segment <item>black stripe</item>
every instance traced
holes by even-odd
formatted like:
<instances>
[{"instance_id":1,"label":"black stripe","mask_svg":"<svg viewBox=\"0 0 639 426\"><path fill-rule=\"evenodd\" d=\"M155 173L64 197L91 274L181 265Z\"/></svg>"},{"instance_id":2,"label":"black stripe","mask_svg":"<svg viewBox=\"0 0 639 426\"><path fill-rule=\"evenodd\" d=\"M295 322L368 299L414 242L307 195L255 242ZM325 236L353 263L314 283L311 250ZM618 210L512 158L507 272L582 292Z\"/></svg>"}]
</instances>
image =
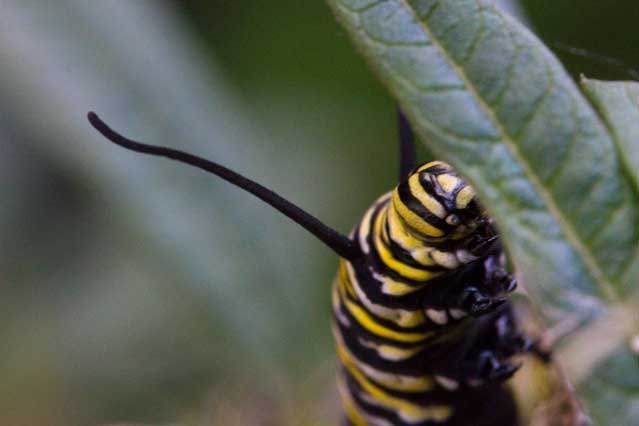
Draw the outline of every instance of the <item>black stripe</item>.
<instances>
[{"instance_id":1,"label":"black stripe","mask_svg":"<svg viewBox=\"0 0 639 426\"><path fill-rule=\"evenodd\" d=\"M418 287L427 286L439 277L435 277L425 281L418 281L405 277L385 264L381 258L376 248L372 247L372 249L369 255L369 266L373 266L374 271L382 275L385 275L398 281L403 282L412 287ZM426 271L437 272L441 271L445 273L449 271L440 267L428 267L421 266L419 269Z\"/></svg>"},{"instance_id":2,"label":"black stripe","mask_svg":"<svg viewBox=\"0 0 639 426\"><path fill-rule=\"evenodd\" d=\"M389 240L387 246L395 258L405 264L415 268L431 271L432 272L448 271L450 270L439 265L430 266L424 265L415 260L409 251L405 249L391 236L390 225L387 220L384 225L386 232L389 236Z\"/></svg>"},{"instance_id":3,"label":"black stripe","mask_svg":"<svg viewBox=\"0 0 639 426\"><path fill-rule=\"evenodd\" d=\"M339 296L340 308L340 312L350 321L350 327L346 330L354 333L354 337L363 337L370 341L380 344L385 344L402 348L409 349L415 348L422 345L430 339L436 339L437 334L418 342L405 342L394 340L395 339L380 336L370 331L357 321L345 305L341 295ZM395 330L393 331L401 332L401 330ZM364 360L369 358L360 358ZM418 333L421 331L415 331Z\"/></svg>"},{"instance_id":4,"label":"black stripe","mask_svg":"<svg viewBox=\"0 0 639 426\"><path fill-rule=\"evenodd\" d=\"M379 316L367 309L366 306L361 303L361 301L350 296L347 289L345 288L346 296L345 296L348 301L356 305L365 311L380 325L384 327L400 333L423 333L433 331L433 329L430 325L430 321L428 320L422 325L411 327L403 327L392 321ZM348 285L344 283L342 285L345 287ZM406 307L402 309L408 310ZM340 300L342 297L340 293Z\"/></svg>"},{"instance_id":5,"label":"black stripe","mask_svg":"<svg viewBox=\"0 0 639 426\"><path fill-rule=\"evenodd\" d=\"M452 275L457 275L458 271L452 271L428 281L421 283L422 287L408 294L401 296L392 296L382 292L382 283L372 276L371 268L380 275L386 276L409 286L416 287L419 283L402 277L398 274L388 270L374 252L366 261L351 262L360 287L364 291L371 302L391 308L400 308L412 310L421 308L425 305L424 301L428 300L428 306L438 309L443 309L448 307L446 300L452 290L450 280ZM460 281L456 278L455 282Z\"/></svg>"},{"instance_id":6,"label":"black stripe","mask_svg":"<svg viewBox=\"0 0 639 426\"><path fill-rule=\"evenodd\" d=\"M404 423L399 421L396 415L391 411L368 403L361 398L359 393L364 391L359 384L346 368L342 368L341 374L343 375L346 386L357 406L359 408L372 416L386 420L389 424L399 426L404 426Z\"/></svg>"},{"instance_id":7,"label":"black stripe","mask_svg":"<svg viewBox=\"0 0 639 426\"><path fill-rule=\"evenodd\" d=\"M451 195L454 200L456 200L458 193L464 188L468 186L463 180L459 180L461 181L455 186L451 192L450 190Z\"/></svg>"},{"instance_id":8,"label":"black stripe","mask_svg":"<svg viewBox=\"0 0 639 426\"><path fill-rule=\"evenodd\" d=\"M364 346L359 342L358 338L363 338L368 341L378 344L389 344L385 341L383 342L376 338L367 335L362 337L359 332L360 327L357 329L343 327L337 320L337 327L344 343L350 353L357 357L358 359L365 360L367 364L381 371L393 374L399 374L418 377L429 373L424 371L421 360L420 352L414 356L405 360L397 361L391 361L380 357L374 349ZM401 347L400 343L393 346Z\"/></svg>"},{"instance_id":9,"label":"black stripe","mask_svg":"<svg viewBox=\"0 0 639 426\"><path fill-rule=\"evenodd\" d=\"M464 335L459 336L455 339L444 341L440 338L447 332L442 329L441 334L427 339L422 343L405 343L382 337L372 333L359 324L342 304L339 311L349 320L350 326L345 326L336 319L338 330L346 347L353 355L376 369L390 373L412 376L421 376L425 374L442 375L450 377L464 376L454 369L456 360L463 358L457 349L460 345L459 341L464 341ZM379 345L387 345L405 349L413 349L423 345L423 349L410 357L402 360L389 360L380 356L377 351L362 344L360 339Z\"/></svg>"},{"instance_id":10,"label":"black stripe","mask_svg":"<svg viewBox=\"0 0 639 426\"><path fill-rule=\"evenodd\" d=\"M442 219L437 216L428 209L413 195L407 182L398 185L397 189L400 199L406 206L410 210L426 222L435 227L441 230L446 234L452 231L454 228L449 225Z\"/></svg>"},{"instance_id":11,"label":"black stripe","mask_svg":"<svg viewBox=\"0 0 639 426\"><path fill-rule=\"evenodd\" d=\"M468 317L465 320L440 327L433 336L426 338L423 342L411 343L402 342L389 338L382 337L369 331L356 320L344 305L340 295L339 300L339 310L349 321L350 326L344 326L337 320L338 329L346 346L352 354L374 367L383 371L414 376L421 376L425 374L436 374L461 380L469 375L470 369L476 368L465 360L473 359L481 350L490 348L492 341L490 335L494 320L475 319ZM406 349L411 349L424 345L424 349L411 357L400 361L394 361L383 358L376 351L361 344L359 338L378 344L384 344Z\"/></svg>"},{"instance_id":12,"label":"black stripe","mask_svg":"<svg viewBox=\"0 0 639 426\"><path fill-rule=\"evenodd\" d=\"M437 176L443 174L451 174L456 176L456 175L453 170L452 167L439 164L437 164L420 171L420 173L427 172L433 175Z\"/></svg>"},{"instance_id":13,"label":"black stripe","mask_svg":"<svg viewBox=\"0 0 639 426\"><path fill-rule=\"evenodd\" d=\"M377 249L375 241L376 232L374 228L374 224L380 214L382 214L382 208L393 208L389 205L383 206L375 210L371 216L371 228L367 239L370 249L368 256L368 261L372 263L376 272L386 275L413 287L420 287L432 281L437 277L424 281L418 281L405 277L394 270L382 260ZM415 261L410 254L396 244L396 252L393 252L393 248L386 245L395 259L400 262L419 270L433 272L448 272L449 270L440 266L425 266ZM379 235L383 245L384 243L384 237ZM386 224L381 225L386 227Z\"/></svg>"},{"instance_id":14,"label":"black stripe","mask_svg":"<svg viewBox=\"0 0 639 426\"><path fill-rule=\"evenodd\" d=\"M391 253L396 260L406 265L419 270L434 272L444 272L449 270L439 265L428 266L417 262L408 251L404 249L390 237L389 238L390 239L384 238L384 229L389 236L390 234L388 219L381 225L383 226L382 235L379 236L382 243ZM371 230L371 233L374 241L375 230ZM381 214L381 210L376 216L375 219ZM393 208L389 206L386 208Z\"/></svg>"},{"instance_id":15,"label":"black stripe","mask_svg":"<svg viewBox=\"0 0 639 426\"><path fill-rule=\"evenodd\" d=\"M373 378L367 375L356 365L355 366L366 378L372 384L389 395L418 405L453 405L457 399L458 393L471 389L478 389L472 388L463 382L459 382L459 387L454 390L447 390L435 380L435 375L424 373L432 383L432 388L426 391L417 392L403 391L392 389L377 381ZM382 370L378 370L384 373L390 373ZM389 374L398 374L396 371ZM411 377L421 377L419 376L408 376Z\"/></svg>"},{"instance_id":16,"label":"black stripe","mask_svg":"<svg viewBox=\"0 0 639 426\"><path fill-rule=\"evenodd\" d=\"M408 294L401 296L392 296L382 292L382 284L373 277L371 272L369 263L361 262L353 262L352 264L355 274L355 276L361 288L366 294L371 302L390 308L416 309L422 306L421 300L424 290L420 289ZM408 286L415 286L415 282L410 282L403 278L396 280ZM380 271L378 271L376 267L374 271L382 275L388 275ZM429 283L424 285L431 285Z\"/></svg>"},{"instance_id":17,"label":"black stripe","mask_svg":"<svg viewBox=\"0 0 639 426\"><path fill-rule=\"evenodd\" d=\"M420 173L418 177L419 182L423 190L427 192L440 202L449 213L455 211L455 200L451 193L445 192L435 177L431 174L427 173ZM456 177L457 177L454 173L445 173Z\"/></svg>"},{"instance_id":18,"label":"black stripe","mask_svg":"<svg viewBox=\"0 0 639 426\"><path fill-rule=\"evenodd\" d=\"M374 259L376 272L382 273L403 282L412 287L418 287L424 284L427 281L417 281L404 277L392 269L382 261L375 244L375 222L378 216L382 213L382 209L391 208L390 204L386 205L382 205L375 209L375 210L371 216L371 222L370 231L366 239L370 248L370 252L368 256L368 260ZM411 258L412 263L404 262L416 268L427 271L436 272L443 271L446 269L428 267L418 264ZM401 261L403 260L398 258L397 260ZM379 237L383 240L382 236Z\"/></svg>"},{"instance_id":19,"label":"black stripe","mask_svg":"<svg viewBox=\"0 0 639 426\"><path fill-rule=\"evenodd\" d=\"M456 240L448 239L444 238L445 239L423 241L424 246L428 246L445 251L453 251L463 246L462 242L465 239ZM409 226L403 218L397 212L397 217L400 222L404 228L410 230ZM418 239L422 239L424 238L417 235L413 235ZM470 238L473 236L471 235L465 238ZM391 205L389 208L393 208ZM445 225L449 226L448 224ZM476 215L479 216L479 214Z\"/></svg>"},{"instance_id":20,"label":"black stripe","mask_svg":"<svg viewBox=\"0 0 639 426\"><path fill-rule=\"evenodd\" d=\"M452 416L445 422L438 423L430 421L408 424L404 422L392 411L370 404L360 397L360 392L364 392L359 384L345 368L341 371L346 385L358 407L371 415L389 420L393 425L408 426L515 426L520 424L514 399L510 391L502 384L498 383L488 384L477 388L465 387L449 393L450 398L443 401L439 404L429 399L424 402L423 406L434 405L447 405L452 407Z\"/></svg>"},{"instance_id":21,"label":"black stripe","mask_svg":"<svg viewBox=\"0 0 639 426\"><path fill-rule=\"evenodd\" d=\"M352 375L345 369L341 372L344 376L346 384L353 398L357 404L357 406L367 413L373 416L385 419L391 424L395 426L448 426L449 422L436 422L428 420L423 422L415 423L409 423L402 420L394 411L375 405L369 403L360 396L361 393L366 393ZM425 408L429 405L436 405L429 402L424 408Z\"/></svg>"}]
</instances>

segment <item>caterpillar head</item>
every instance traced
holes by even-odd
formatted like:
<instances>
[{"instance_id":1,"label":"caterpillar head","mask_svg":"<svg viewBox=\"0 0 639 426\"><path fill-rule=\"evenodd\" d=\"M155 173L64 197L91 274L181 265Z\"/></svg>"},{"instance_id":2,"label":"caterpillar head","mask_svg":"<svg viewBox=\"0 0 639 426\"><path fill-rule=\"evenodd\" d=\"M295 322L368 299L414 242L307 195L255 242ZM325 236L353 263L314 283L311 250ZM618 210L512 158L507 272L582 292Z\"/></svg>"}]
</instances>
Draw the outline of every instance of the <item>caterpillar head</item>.
<instances>
[{"instance_id":1,"label":"caterpillar head","mask_svg":"<svg viewBox=\"0 0 639 426\"><path fill-rule=\"evenodd\" d=\"M418 167L393 192L392 205L410 232L428 241L439 241L456 240L466 237L485 221L477 202L475 191L454 171L450 165L440 161L433 161Z\"/></svg>"}]
</instances>

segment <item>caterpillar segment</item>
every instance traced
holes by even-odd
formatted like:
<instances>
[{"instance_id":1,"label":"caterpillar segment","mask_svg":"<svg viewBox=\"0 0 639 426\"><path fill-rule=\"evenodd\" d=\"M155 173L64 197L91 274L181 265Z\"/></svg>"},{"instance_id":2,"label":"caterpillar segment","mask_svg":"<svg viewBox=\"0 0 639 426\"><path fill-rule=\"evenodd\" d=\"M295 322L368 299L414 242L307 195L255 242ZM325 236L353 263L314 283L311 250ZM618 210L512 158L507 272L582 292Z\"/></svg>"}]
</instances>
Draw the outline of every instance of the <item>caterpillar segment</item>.
<instances>
[{"instance_id":1,"label":"caterpillar segment","mask_svg":"<svg viewBox=\"0 0 639 426\"><path fill-rule=\"evenodd\" d=\"M136 142L114 131L91 111L88 120L106 139L126 149L187 164L215 175L261 199L311 233L340 257L338 272L332 286L333 327L339 370L338 387L342 402L346 425L397 426L517 426L517 417L512 395L503 382L518 369L513 357L529 349L530 341L519 333L507 295L517 284L504 268L504 257L491 221L478 204L474 191L446 162L434 161L415 167L414 138L407 119L399 111L400 157L400 184L392 191L380 197L367 211L349 236L343 235L271 190L217 163L175 149Z\"/></svg>"},{"instance_id":2,"label":"caterpillar segment","mask_svg":"<svg viewBox=\"0 0 639 426\"><path fill-rule=\"evenodd\" d=\"M342 259L333 286L334 333L340 368L340 389L347 425L467 425L481 413L487 420L486 425L516 425L514 404L507 388L500 382L512 375L517 367L511 357L528 349L528 341L518 333L510 307L504 297L515 288L515 282L505 270L503 256L490 221L477 204L474 191L445 163L436 160L416 168L391 192L380 197L366 212L352 234L364 256L353 260ZM492 413L485 397L487 391L500 402L499 415Z\"/></svg>"}]
</instances>

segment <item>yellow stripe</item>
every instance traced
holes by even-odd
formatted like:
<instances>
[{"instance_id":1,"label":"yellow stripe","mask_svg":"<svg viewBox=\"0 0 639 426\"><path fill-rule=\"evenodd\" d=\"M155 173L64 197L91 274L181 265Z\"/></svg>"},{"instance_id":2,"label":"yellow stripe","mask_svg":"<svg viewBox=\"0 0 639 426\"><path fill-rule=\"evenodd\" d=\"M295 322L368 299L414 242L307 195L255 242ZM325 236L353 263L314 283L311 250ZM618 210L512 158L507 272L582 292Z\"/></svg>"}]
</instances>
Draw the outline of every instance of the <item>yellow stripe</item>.
<instances>
[{"instance_id":1,"label":"yellow stripe","mask_svg":"<svg viewBox=\"0 0 639 426\"><path fill-rule=\"evenodd\" d=\"M422 248L425 244L425 242L411 234L406 228L393 204L390 204L387 209L387 218L390 230L390 237L403 248L409 251L413 249Z\"/></svg>"},{"instance_id":2,"label":"yellow stripe","mask_svg":"<svg viewBox=\"0 0 639 426\"><path fill-rule=\"evenodd\" d=\"M417 286L410 286L401 282L391 279L393 278L385 277L382 284L382 292L389 295L396 296L402 296L419 290L424 287L423 285Z\"/></svg>"},{"instance_id":3,"label":"yellow stripe","mask_svg":"<svg viewBox=\"0 0 639 426\"><path fill-rule=\"evenodd\" d=\"M435 266L438 264L432 255L435 249L431 246L424 245L422 248L416 249L410 252L412 257L419 263L425 266Z\"/></svg>"},{"instance_id":4,"label":"yellow stripe","mask_svg":"<svg viewBox=\"0 0 639 426\"><path fill-rule=\"evenodd\" d=\"M343 382L343 379L340 379L340 383L338 384L338 388L343 409L347 417L354 426L367 426L367 421L362 415L360 411L359 407L357 407L348 390Z\"/></svg>"},{"instance_id":5,"label":"yellow stripe","mask_svg":"<svg viewBox=\"0 0 639 426\"><path fill-rule=\"evenodd\" d=\"M408 208L400 199L398 191L396 189L393 194L392 203L401 217L411 228L425 236L433 238L436 238L444 236L444 232L438 228L425 221Z\"/></svg>"},{"instance_id":6,"label":"yellow stripe","mask_svg":"<svg viewBox=\"0 0 639 426\"><path fill-rule=\"evenodd\" d=\"M392 346L388 345L378 345L378 352L384 359L391 360L402 360L407 359L424 350L424 346L420 346L412 349L405 349Z\"/></svg>"},{"instance_id":7,"label":"yellow stripe","mask_svg":"<svg viewBox=\"0 0 639 426\"><path fill-rule=\"evenodd\" d=\"M370 382L356 367L349 358L343 348L338 345L337 348L338 355L343 364L350 374L358 383L362 389L382 405L395 410L400 417L410 422L421 422L429 420L442 422L448 419L452 414L452 407L441 405L434 406L422 407L404 400L391 396Z\"/></svg>"},{"instance_id":8,"label":"yellow stripe","mask_svg":"<svg viewBox=\"0 0 639 426\"><path fill-rule=\"evenodd\" d=\"M475 191L470 186L466 186L459 191L456 197L455 204L458 209L463 209L467 207L470 202L471 202L475 195Z\"/></svg>"},{"instance_id":9,"label":"yellow stripe","mask_svg":"<svg viewBox=\"0 0 639 426\"><path fill-rule=\"evenodd\" d=\"M435 272L419 269L409 266L395 258L385 244L381 240L381 236L383 224L383 219L382 215L378 215L374 224L374 233L373 237L376 249L383 263L388 267L402 276L417 281L427 281L441 274L441 272Z\"/></svg>"},{"instance_id":10,"label":"yellow stripe","mask_svg":"<svg viewBox=\"0 0 639 426\"><path fill-rule=\"evenodd\" d=\"M385 225L387 223L388 209L385 209L379 213L376 219L375 228L375 232L380 232L382 240L386 245L390 245L390 238ZM379 227L377 224L379 221Z\"/></svg>"},{"instance_id":11,"label":"yellow stripe","mask_svg":"<svg viewBox=\"0 0 639 426\"><path fill-rule=\"evenodd\" d=\"M411 343L415 343L423 341L434 334L433 332L425 333L406 333L398 332L383 326L378 323L363 309L349 300L342 300L351 314L358 322L361 325L373 334L400 342Z\"/></svg>"},{"instance_id":12,"label":"yellow stripe","mask_svg":"<svg viewBox=\"0 0 639 426\"><path fill-rule=\"evenodd\" d=\"M331 295L331 299L334 311L336 311L340 308L339 303L338 287L339 283L334 283L332 287Z\"/></svg>"},{"instance_id":13,"label":"yellow stripe","mask_svg":"<svg viewBox=\"0 0 639 426\"><path fill-rule=\"evenodd\" d=\"M413 348L402 348L390 345L380 344L360 338L359 343L364 346L375 351L384 359L392 361L403 361L411 357L425 349L425 345L420 345Z\"/></svg>"},{"instance_id":14,"label":"yellow stripe","mask_svg":"<svg viewBox=\"0 0 639 426\"><path fill-rule=\"evenodd\" d=\"M454 269L459 267L460 263L455 254L447 251L433 250L430 255L438 265L440 265L448 269Z\"/></svg>"},{"instance_id":15,"label":"yellow stripe","mask_svg":"<svg viewBox=\"0 0 639 426\"><path fill-rule=\"evenodd\" d=\"M387 218L391 237L393 241L409 252L415 261L425 266L436 266L438 263L432 255L434 248L418 238L411 234L409 230L405 227L395 208L391 205L388 206Z\"/></svg>"},{"instance_id":16,"label":"yellow stripe","mask_svg":"<svg viewBox=\"0 0 639 426\"><path fill-rule=\"evenodd\" d=\"M415 174L410 177L408 182L411 194L427 209L436 216L443 219L447 216L447 212L443 205L437 201L434 197L427 193L419 182L419 174Z\"/></svg>"},{"instance_id":17,"label":"yellow stripe","mask_svg":"<svg viewBox=\"0 0 639 426\"><path fill-rule=\"evenodd\" d=\"M347 292L348 294L347 285L343 280L338 280L338 287L340 298L341 301L344 302L348 299Z\"/></svg>"},{"instance_id":18,"label":"yellow stripe","mask_svg":"<svg viewBox=\"0 0 639 426\"><path fill-rule=\"evenodd\" d=\"M350 393L347 387L344 379L343 374L339 374L337 383L338 391L343 409L346 416L354 426L366 426L367 424L366 420L361 412L362 410L357 406Z\"/></svg>"},{"instance_id":19,"label":"yellow stripe","mask_svg":"<svg viewBox=\"0 0 639 426\"><path fill-rule=\"evenodd\" d=\"M441 166L452 170L452 167L446 163L442 161L436 160L437 161L432 161L425 164L418 169L417 172L420 172L425 171L433 167L437 166Z\"/></svg>"},{"instance_id":20,"label":"yellow stripe","mask_svg":"<svg viewBox=\"0 0 639 426\"><path fill-rule=\"evenodd\" d=\"M437 180L444 191L448 193L452 192L459 184L462 180L460 178L451 174L442 174L437 176Z\"/></svg>"},{"instance_id":21,"label":"yellow stripe","mask_svg":"<svg viewBox=\"0 0 639 426\"><path fill-rule=\"evenodd\" d=\"M424 266L435 266L437 263L431 254L433 252L434 248L427 243L412 235L403 223L396 210L393 206L389 206L387 214L390 236L392 240L410 253L413 259Z\"/></svg>"},{"instance_id":22,"label":"yellow stripe","mask_svg":"<svg viewBox=\"0 0 639 426\"><path fill-rule=\"evenodd\" d=\"M421 333L407 332L409 333L400 332L390 329L381 325L372 318L368 312L347 298L343 284L339 286L341 298L341 302L345 305L347 309L360 325L370 332L378 336L394 340L399 342L412 343L420 342L435 334L434 332Z\"/></svg>"},{"instance_id":23,"label":"yellow stripe","mask_svg":"<svg viewBox=\"0 0 639 426\"><path fill-rule=\"evenodd\" d=\"M385 265L403 277L417 281L421 281L422 282L430 280L442 274L440 271L436 272L419 269L409 266L402 262L394 258L389 249L380 241L379 237L375 236L374 238L376 247L381 259Z\"/></svg>"},{"instance_id":24,"label":"yellow stripe","mask_svg":"<svg viewBox=\"0 0 639 426\"><path fill-rule=\"evenodd\" d=\"M413 393L430 391L434 386L434 382L431 376L409 376L391 373L376 369L357 358L354 354L350 352L339 334L335 328L333 331L337 346L341 349L352 363L369 378L382 385L390 389L403 392L409 392Z\"/></svg>"},{"instance_id":25,"label":"yellow stripe","mask_svg":"<svg viewBox=\"0 0 639 426\"><path fill-rule=\"evenodd\" d=\"M340 263L340 281L341 281L351 297L355 299L359 299L358 298L357 294L352 286L348 273L346 261L342 260Z\"/></svg>"},{"instance_id":26,"label":"yellow stripe","mask_svg":"<svg viewBox=\"0 0 639 426\"><path fill-rule=\"evenodd\" d=\"M412 310L391 308L371 302L366 294L360 286L356 276L354 268L351 264L347 264L347 269L349 282L357 295L357 299L363 304L366 310L381 318L393 322L401 327L410 328L425 324L425 315L423 309Z\"/></svg>"}]
</instances>

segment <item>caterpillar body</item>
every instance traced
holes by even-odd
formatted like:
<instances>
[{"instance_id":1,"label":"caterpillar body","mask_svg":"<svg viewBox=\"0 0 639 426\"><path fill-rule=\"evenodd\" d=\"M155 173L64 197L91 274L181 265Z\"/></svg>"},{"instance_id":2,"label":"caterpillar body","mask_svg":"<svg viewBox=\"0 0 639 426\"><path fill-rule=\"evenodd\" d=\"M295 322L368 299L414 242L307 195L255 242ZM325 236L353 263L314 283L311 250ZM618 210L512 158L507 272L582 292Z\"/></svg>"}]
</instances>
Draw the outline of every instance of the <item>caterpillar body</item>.
<instances>
[{"instance_id":1,"label":"caterpillar body","mask_svg":"<svg viewBox=\"0 0 639 426\"><path fill-rule=\"evenodd\" d=\"M349 236L341 234L269 189L214 162L174 149L144 144L128 139L111 129L92 111L87 116L92 125L111 142L137 152L164 157L194 166L216 175L258 197L309 231L341 257L332 290L333 330L340 367L338 386L343 408L345 425L398 426L440 425L445 426L514 426L518 424L515 404L509 391L502 382L513 374L518 367L512 357L531 348L531 342L518 331L513 311L505 296L517 285L504 266L504 255L492 222L476 200L475 192L447 163L436 161L415 167L414 138L408 122L400 111L400 183L395 189L379 198L368 210Z\"/></svg>"},{"instance_id":2,"label":"caterpillar body","mask_svg":"<svg viewBox=\"0 0 639 426\"><path fill-rule=\"evenodd\" d=\"M513 402L507 391L499 382L513 374L517 366L509 358L527 349L528 341L515 330L511 309L503 297L515 288L515 280L504 270L503 257L489 219L482 214L476 202L474 192L447 164L437 161L418 167L392 192L381 197L366 213L352 235L364 256L351 261L341 260L333 288L334 332L338 356L341 363L340 392L349 425L516 425Z\"/></svg>"}]
</instances>

